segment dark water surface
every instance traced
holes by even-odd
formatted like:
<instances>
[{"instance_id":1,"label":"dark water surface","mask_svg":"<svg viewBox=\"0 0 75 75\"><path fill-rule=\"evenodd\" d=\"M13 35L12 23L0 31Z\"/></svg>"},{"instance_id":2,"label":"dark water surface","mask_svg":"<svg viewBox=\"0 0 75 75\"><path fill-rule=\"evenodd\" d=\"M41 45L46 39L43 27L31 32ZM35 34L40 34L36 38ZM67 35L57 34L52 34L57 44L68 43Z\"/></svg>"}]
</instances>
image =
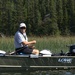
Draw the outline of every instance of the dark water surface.
<instances>
[{"instance_id":1,"label":"dark water surface","mask_svg":"<svg viewBox=\"0 0 75 75\"><path fill-rule=\"evenodd\" d=\"M10 73L12 72L6 73L8 72L1 73L0 71L0 75L75 75L75 70L61 70L63 71L58 70L54 71L56 70L52 71L41 71L29 72L20 72L22 73L18 72L14 72Z\"/></svg>"}]
</instances>

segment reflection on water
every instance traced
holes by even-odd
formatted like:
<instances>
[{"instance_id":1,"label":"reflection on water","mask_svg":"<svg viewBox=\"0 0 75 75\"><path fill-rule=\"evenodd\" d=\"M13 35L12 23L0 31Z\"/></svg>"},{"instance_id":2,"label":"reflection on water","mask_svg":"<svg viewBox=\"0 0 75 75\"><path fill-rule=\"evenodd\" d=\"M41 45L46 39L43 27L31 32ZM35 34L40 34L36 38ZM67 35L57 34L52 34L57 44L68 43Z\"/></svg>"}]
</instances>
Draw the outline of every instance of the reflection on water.
<instances>
[{"instance_id":1,"label":"reflection on water","mask_svg":"<svg viewBox=\"0 0 75 75\"><path fill-rule=\"evenodd\" d=\"M72 70L68 71L70 70L65 71L67 70L63 71L57 70L59 71L42 71L30 72L20 72L22 73L18 72L20 73L15 72L11 73L10 72L8 73L4 72L6 73L1 73L0 71L0 75L75 75L75 74L74 70Z\"/></svg>"}]
</instances>

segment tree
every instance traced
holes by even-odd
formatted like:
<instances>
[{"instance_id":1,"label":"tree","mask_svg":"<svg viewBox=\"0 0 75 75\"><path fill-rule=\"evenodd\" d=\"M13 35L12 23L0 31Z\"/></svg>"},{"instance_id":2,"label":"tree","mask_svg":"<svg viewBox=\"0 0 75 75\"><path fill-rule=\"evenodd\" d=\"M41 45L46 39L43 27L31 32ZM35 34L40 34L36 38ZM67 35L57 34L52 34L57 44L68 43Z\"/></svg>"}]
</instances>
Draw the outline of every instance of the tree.
<instances>
[{"instance_id":1,"label":"tree","mask_svg":"<svg viewBox=\"0 0 75 75\"><path fill-rule=\"evenodd\" d=\"M67 5L68 3L67 7L69 18L69 27L70 25L69 29L71 33L71 35L75 35L75 0L68 0Z\"/></svg>"},{"instance_id":2,"label":"tree","mask_svg":"<svg viewBox=\"0 0 75 75\"><path fill-rule=\"evenodd\" d=\"M67 1L69 0L63 0L63 18L62 31L62 35L69 35L69 18L67 8Z\"/></svg>"},{"instance_id":3,"label":"tree","mask_svg":"<svg viewBox=\"0 0 75 75\"><path fill-rule=\"evenodd\" d=\"M21 22L25 22L27 26L27 34L30 35L34 35L32 34L37 35L68 35L72 34L71 35L75 34L75 20L74 22L75 18L75 0L0 0L0 32L1 32L7 35L14 35L14 34L17 30L19 26L19 25ZM5 30L2 29L6 28L5 29Z\"/></svg>"},{"instance_id":4,"label":"tree","mask_svg":"<svg viewBox=\"0 0 75 75\"><path fill-rule=\"evenodd\" d=\"M60 31L60 35L62 35L62 33L63 29L62 31L63 25L62 26L63 22L63 9L62 4L63 6L62 0L57 0L56 3L57 16L57 20L59 31Z\"/></svg>"},{"instance_id":5,"label":"tree","mask_svg":"<svg viewBox=\"0 0 75 75\"><path fill-rule=\"evenodd\" d=\"M49 31L50 35L59 35L59 31L57 22L57 18L56 7L56 1L54 0L49 0L51 1L50 4L50 17L51 21L50 19Z\"/></svg>"}]
</instances>

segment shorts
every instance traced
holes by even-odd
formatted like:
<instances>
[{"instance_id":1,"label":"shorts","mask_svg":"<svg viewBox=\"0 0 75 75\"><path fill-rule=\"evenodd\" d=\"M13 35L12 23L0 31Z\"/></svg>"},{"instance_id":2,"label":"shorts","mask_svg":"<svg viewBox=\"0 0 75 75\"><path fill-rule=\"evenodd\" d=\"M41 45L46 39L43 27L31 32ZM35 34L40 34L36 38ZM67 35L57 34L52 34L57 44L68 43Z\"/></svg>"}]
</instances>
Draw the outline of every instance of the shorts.
<instances>
[{"instance_id":1,"label":"shorts","mask_svg":"<svg viewBox=\"0 0 75 75\"><path fill-rule=\"evenodd\" d=\"M16 49L16 53L21 53L21 52L25 54L31 54L33 51L33 49L28 47L21 47L23 48L18 48Z\"/></svg>"}]
</instances>

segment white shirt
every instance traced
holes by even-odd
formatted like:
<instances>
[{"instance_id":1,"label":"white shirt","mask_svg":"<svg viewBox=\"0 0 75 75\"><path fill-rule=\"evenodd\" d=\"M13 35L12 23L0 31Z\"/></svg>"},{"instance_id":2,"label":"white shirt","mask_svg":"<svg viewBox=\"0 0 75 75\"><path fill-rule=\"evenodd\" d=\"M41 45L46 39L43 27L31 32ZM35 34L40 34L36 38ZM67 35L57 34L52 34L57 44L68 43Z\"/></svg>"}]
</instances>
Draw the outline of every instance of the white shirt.
<instances>
[{"instance_id":1,"label":"white shirt","mask_svg":"<svg viewBox=\"0 0 75 75\"><path fill-rule=\"evenodd\" d=\"M14 41L15 48L20 48L24 46L22 43L24 41L28 41L28 39L26 33L23 33L23 34L19 31L18 30L15 34Z\"/></svg>"}]
</instances>

